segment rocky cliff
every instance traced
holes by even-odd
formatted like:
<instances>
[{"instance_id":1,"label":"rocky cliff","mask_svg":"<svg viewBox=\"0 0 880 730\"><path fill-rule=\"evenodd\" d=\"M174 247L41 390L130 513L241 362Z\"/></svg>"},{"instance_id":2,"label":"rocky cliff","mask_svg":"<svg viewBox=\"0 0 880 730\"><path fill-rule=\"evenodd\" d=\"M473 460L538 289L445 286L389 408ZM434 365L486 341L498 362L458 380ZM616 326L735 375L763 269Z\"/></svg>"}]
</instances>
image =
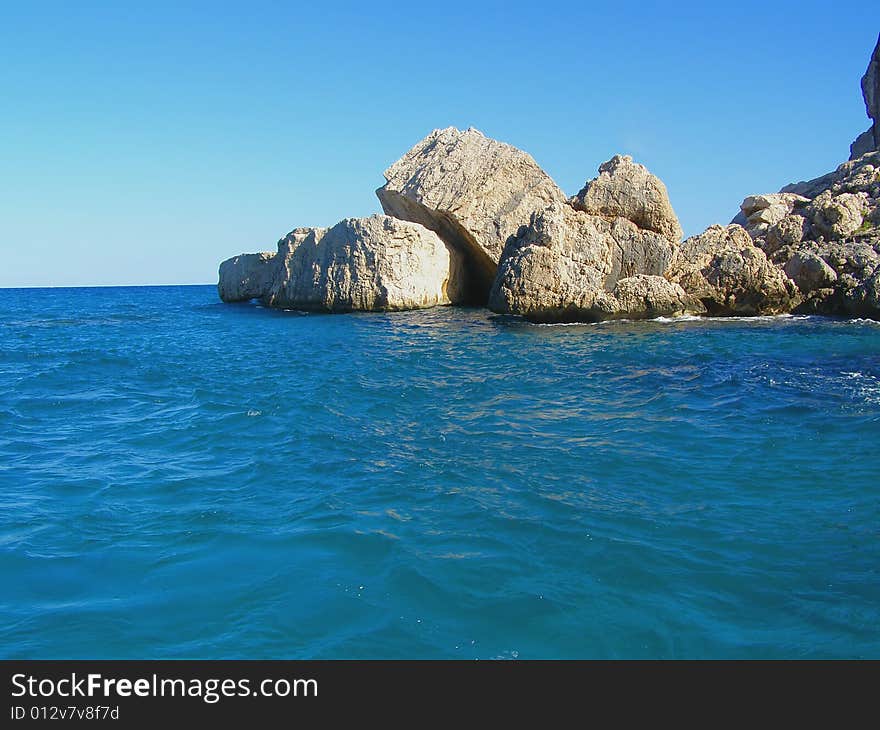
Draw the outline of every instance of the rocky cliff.
<instances>
[{"instance_id":1,"label":"rocky cliff","mask_svg":"<svg viewBox=\"0 0 880 730\"><path fill-rule=\"evenodd\" d=\"M797 291L786 311L843 316L860 316L880 319L880 41L879 37L860 85L866 110L873 125L851 145L851 158L834 171L813 180L790 184L777 193L750 196L745 199L734 222L742 225L770 262L796 285Z\"/></svg>"},{"instance_id":2,"label":"rocky cliff","mask_svg":"<svg viewBox=\"0 0 880 730\"><path fill-rule=\"evenodd\" d=\"M843 163L833 172L811 181L788 185L781 193L747 197L736 220L744 220L749 235L777 269L782 271L797 285L797 297L792 299L788 312L880 318L880 150Z\"/></svg>"},{"instance_id":3,"label":"rocky cliff","mask_svg":"<svg viewBox=\"0 0 880 730\"><path fill-rule=\"evenodd\" d=\"M880 149L880 35L865 73L861 81L861 87L867 115L871 119L872 123L868 130L858 136L851 146L851 160L859 157L866 153Z\"/></svg>"}]
</instances>

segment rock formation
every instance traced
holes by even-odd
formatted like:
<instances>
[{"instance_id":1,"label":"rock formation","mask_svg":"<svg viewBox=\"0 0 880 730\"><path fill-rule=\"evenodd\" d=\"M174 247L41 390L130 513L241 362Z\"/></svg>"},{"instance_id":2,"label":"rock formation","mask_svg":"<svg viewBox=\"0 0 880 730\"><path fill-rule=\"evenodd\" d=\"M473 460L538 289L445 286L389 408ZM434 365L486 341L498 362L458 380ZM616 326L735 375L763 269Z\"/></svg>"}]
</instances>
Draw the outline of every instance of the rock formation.
<instances>
[{"instance_id":1,"label":"rock formation","mask_svg":"<svg viewBox=\"0 0 880 730\"><path fill-rule=\"evenodd\" d=\"M812 180L788 185L776 194L752 196L745 199L734 222L743 224L757 247L764 251L769 262L796 284L798 295L791 298L790 308L793 312L880 318L880 301L878 297L878 278L880 274L880 37L876 45L861 84L863 98L872 126L851 145L851 159L832 172Z\"/></svg>"},{"instance_id":2,"label":"rock formation","mask_svg":"<svg viewBox=\"0 0 880 730\"><path fill-rule=\"evenodd\" d=\"M872 121L872 125L854 141L851 147L851 153L850 160L855 159L869 152L880 149L880 35L866 71L861 81L861 87L867 114Z\"/></svg>"},{"instance_id":3,"label":"rock formation","mask_svg":"<svg viewBox=\"0 0 880 730\"><path fill-rule=\"evenodd\" d=\"M740 206L740 213L731 222L740 225L746 229L750 236L757 238L765 234L769 228L788 216L795 208L809 201L805 197L792 193L777 193L773 194L755 195L746 198Z\"/></svg>"},{"instance_id":4,"label":"rock formation","mask_svg":"<svg viewBox=\"0 0 880 730\"><path fill-rule=\"evenodd\" d=\"M804 295L804 301L795 311L802 313L813 313L842 316L853 316L880 319L880 238L875 236L870 240L813 244L798 250L786 264L785 269L794 279Z\"/></svg>"},{"instance_id":5,"label":"rock formation","mask_svg":"<svg viewBox=\"0 0 880 730\"><path fill-rule=\"evenodd\" d=\"M616 318L634 318L676 314L703 309L677 285L662 278L674 255L681 230L662 183L630 158L617 156L599 168L599 177L589 183L569 202L555 203L538 213L506 244L489 298L489 308L498 313L519 314L533 321L594 321Z\"/></svg>"},{"instance_id":6,"label":"rock formation","mask_svg":"<svg viewBox=\"0 0 880 730\"><path fill-rule=\"evenodd\" d=\"M569 201L576 210L612 219L622 217L631 221L642 229L656 232L667 239L677 242L683 237L682 229L670 203L665 185L642 165L633 162L632 157L617 155L599 167L599 177L587 182L580 192Z\"/></svg>"},{"instance_id":7,"label":"rock formation","mask_svg":"<svg viewBox=\"0 0 880 730\"><path fill-rule=\"evenodd\" d=\"M775 201L779 211L767 225L750 226L748 230L756 245L766 253L769 260L795 282L799 291L798 301L792 300L792 310L796 312L880 318L880 304L877 299L877 275L880 270L880 150L842 164L833 172L812 180L789 185L780 194L748 197L742 207L743 214L750 208L750 201L765 198Z\"/></svg>"},{"instance_id":8,"label":"rock formation","mask_svg":"<svg viewBox=\"0 0 880 730\"><path fill-rule=\"evenodd\" d=\"M279 241L277 253L245 254L221 263L219 292L223 301L240 301L258 298L269 306L335 312L415 309L460 301L461 263L459 253L450 250L436 234L416 224L381 215L368 218L344 220L331 228L298 228Z\"/></svg>"},{"instance_id":9,"label":"rock formation","mask_svg":"<svg viewBox=\"0 0 880 730\"><path fill-rule=\"evenodd\" d=\"M660 276L639 274L618 280L612 293L616 302L612 316L633 319L643 319L664 316L678 316L686 314L704 314L705 310L698 301L684 291L681 286Z\"/></svg>"},{"instance_id":10,"label":"rock formation","mask_svg":"<svg viewBox=\"0 0 880 730\"><path fill-rule=\"evenodd\" d=\"M797 289L783 272L768 261L763 251L755 246L747 232L739 225L733 224L726 227L714 225L701 234L687 239L676 250L675 257L666 275L703 304L708 313L715 316L749 316L775 314L789 311L796 297Z\"/></svg>"},{"instance_id":11,"label":"rock formation","mask_svg":"<svg viewBox=\"0 0 880 730\"><path fill-rule=\"evenodd\" d=\"M346 220L331 228L297 228L279 242L277 253L243 254L221 263L218 290L224 302L259 299L269 306L332 311L412 309L443 304L487 304L494 312L519 315L538 322L579 321L700 313L722 316L743 316L798 312L880 318L880 63L880 38L860 85L872 126L852 146L852 159L825 176L788 186L779 192L746 197L730 226L713 226L681 243L682 231L663 183L629 156L613 156L578 194L568 199L528 154L472 129L435 129L385 172L386 184L376 191L386 215Z\"/></svg>"},{"instance_id":12,"label":"rock formation","mask_svg":"<svg viewBox=\"0 0 880 730\"><path fill-rule=\"evenodd\" d=\"M462 253L472 276L466 284L470 301L484 305L507 239L528 223L532 214L556 202L563 202L566 198L553 181L529 155L512 146L488 138L473 127L463 132L452 127L432 132L385 171L386 184L376 191L384 211L394 217L419 223L438 233L443 240Z\"/></svg>"},{"instance_id":13,"label":"rock formation","mask_svg":"<svg viewBox=\"0 0 880 730\"><path fill-rule=\"evenodd\" d=\"M264 252L251 254L241 254L220 263L218 290L220 298L225 302L240 302L260 298L269 288L274 277L275 265L275 252Z\"/></svg>"}]
</instances>

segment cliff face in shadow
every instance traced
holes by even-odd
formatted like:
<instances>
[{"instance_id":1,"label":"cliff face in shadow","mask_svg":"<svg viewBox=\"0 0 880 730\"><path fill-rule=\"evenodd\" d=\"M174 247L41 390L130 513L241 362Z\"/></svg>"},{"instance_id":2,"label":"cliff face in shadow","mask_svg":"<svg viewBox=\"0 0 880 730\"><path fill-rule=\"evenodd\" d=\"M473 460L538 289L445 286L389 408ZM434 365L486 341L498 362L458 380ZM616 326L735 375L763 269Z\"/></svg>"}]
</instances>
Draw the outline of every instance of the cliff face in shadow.
<instances>
[{"instance_id":1,"label":"cliff face in shadow","mask_svg":"<svg viewBox=\"0 0 880 730\"><path fill-rule=\"evenodd\" d=\"M850 160L855 159L866 153L880 149L880 35L865 73L861 81L861 87L867 115L871 119L872 123L868 130L858 136L851 146Z\"/></svg>"}]
</instances>

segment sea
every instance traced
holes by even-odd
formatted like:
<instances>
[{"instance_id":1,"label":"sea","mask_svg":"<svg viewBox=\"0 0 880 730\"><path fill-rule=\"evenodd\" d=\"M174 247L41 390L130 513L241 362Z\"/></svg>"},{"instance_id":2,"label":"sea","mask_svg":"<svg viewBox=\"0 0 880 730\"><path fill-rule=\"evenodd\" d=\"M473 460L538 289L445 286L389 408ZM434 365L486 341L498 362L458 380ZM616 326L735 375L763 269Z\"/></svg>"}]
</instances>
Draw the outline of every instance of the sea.
<instances>
[{"instance_id":1,"label":"sea","mask_svg":"<svg viewBox=\"0 0 880 730\"><path fill-rule=\"evenodd\" d=\"M0 290L0 657L5 658L417 658L434 659L639 658L880 658L880 322L810 317L695 319L543 327L476 308L442 308L406 313L317 314L220 303L214 286Z\"/></svg>"}]
</instances>

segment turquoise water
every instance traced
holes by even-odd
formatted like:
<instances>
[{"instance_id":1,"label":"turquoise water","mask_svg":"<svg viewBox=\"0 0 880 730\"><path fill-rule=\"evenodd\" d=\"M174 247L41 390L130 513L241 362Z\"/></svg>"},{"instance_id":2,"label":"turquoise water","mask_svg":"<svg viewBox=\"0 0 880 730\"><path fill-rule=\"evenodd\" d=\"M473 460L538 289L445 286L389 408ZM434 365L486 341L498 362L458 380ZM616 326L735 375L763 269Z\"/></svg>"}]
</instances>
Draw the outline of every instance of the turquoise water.
<instances>
[{"instance_id":1,"label":"turquoise water","mask_svg":"<svg viewBox=\"0 0 880 730\"><path fill-rule=\"evenodd\" d=\"M0 654L6 658L193 658L880 657L880 324L807 318L633 323L541 327L475 310L440 309L399 314L310 315L219 303L214 287L0 290Z\"/></svg>"}]
</instances>

